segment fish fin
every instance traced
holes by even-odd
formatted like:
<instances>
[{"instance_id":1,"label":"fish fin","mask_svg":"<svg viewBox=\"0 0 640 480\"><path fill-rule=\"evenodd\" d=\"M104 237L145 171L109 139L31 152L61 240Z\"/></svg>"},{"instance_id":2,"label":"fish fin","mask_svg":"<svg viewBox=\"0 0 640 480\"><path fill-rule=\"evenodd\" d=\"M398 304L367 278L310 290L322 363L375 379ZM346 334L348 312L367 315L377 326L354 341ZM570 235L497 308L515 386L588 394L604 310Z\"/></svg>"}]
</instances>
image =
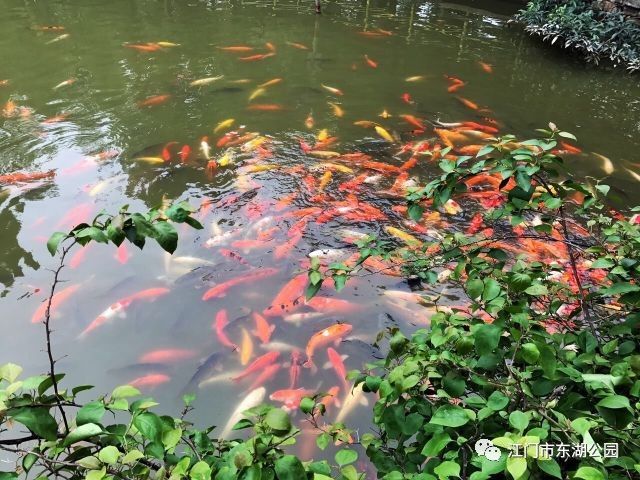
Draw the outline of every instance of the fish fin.
<instances>
[{"instance_id":1,"label":"fish fin","mask_svg":"<svg viewBox=\"0 0 640 480\"><path fill-rule=\"evenodd\" d=\"M364 406L368 406L369 405L369 401L364 395L360 398L359 403Z\"/></svg>"}]
</instances>

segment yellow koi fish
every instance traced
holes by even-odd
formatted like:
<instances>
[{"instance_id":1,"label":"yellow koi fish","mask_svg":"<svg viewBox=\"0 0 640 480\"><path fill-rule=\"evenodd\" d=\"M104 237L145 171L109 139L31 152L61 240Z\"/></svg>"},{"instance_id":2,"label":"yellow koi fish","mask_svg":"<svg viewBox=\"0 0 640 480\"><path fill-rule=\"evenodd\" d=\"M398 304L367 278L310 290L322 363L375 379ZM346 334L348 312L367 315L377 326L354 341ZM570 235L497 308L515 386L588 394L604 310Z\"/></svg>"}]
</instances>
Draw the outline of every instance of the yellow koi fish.
<instances>
[{"instance_id":1,"label":"yellow koi fish","mask_svg":"<svg viewBox=\"0 0 640 480\"><path fill-rule=\"evenodd\" d=\"M258 87L263 88L267 88L267 87L275 85L283 81L283 79L281 78L275 78L271 80L270 80L259 85L258 86Z\"/></svg>"},{"instance_id":2,"label":"yellow koi fish","mask_svg":"<svg viewBox=\"0 0 640 480\"><path fill-rule=\"evenodd\" d=\"M165 163L164 159L160 157L156 157L152 156L150 157L138 157L134 159L136 161L148 163L152 164L156 164Z\"/></svg>"},{"instance_id":3,"label":"yellow koi fish","mask_svg":"<svg viewBox=\"0 0 640 480\"><path fill-rule=\"evenodd\" d=\"M248 100L250 102L256 98L265 94L266 92L265 88L259 87L261 88L258 88L251 93Z\"/></svg>"},{"instance_id":4,"label":"yellow koi fish","mask_svg":"<svg viewBox=\"0 0 640 480\"><path fill-rule=\"evenodd\" d=\"M219 76L203 78L195 80L190 83L190 86L205 86L215 82L225 77L223 76L225 75L219 75Z\"/></svg>"},{"instance_id":5,"label":"yellow koi fish","mask_svg":"<svg viewBox=\"0 0 640 480\"><path fill-rule=\"evenodd\" d=\"M395 141L393 137L387 130L380 126L376 125L375 128L376 133L381 137L389 142L393 143Z\"/></svg>"},{"instance_id":6,"label":"yellow koi fish","mask_svg":"<svg viewBox=\"0 0 640 480\"><path fill-rule=\"evenodd\" d=\"M385 231L390 235L401 240L410 246L419 245L421 244L420 240L408 233L395 227L389 226L385 226Z\"/></svg>"},{"instance_id":7,"label":"yellow koi fish","mask_svg":"<svg viewBox=\"0 0 640 480\"><path fill-rule=\"evenodd\" d=\"M212 132L217 133L230 127L234 124L235 120L236 119L230 118L229 118L218 123Z\"/></svg>"},{"instance_id":8,"label":"yellow koi fish","mask_svg":"<svg viewBox=\"0 0 640 480\"><path fill-rule=\"evenodd\" d=\"M341 154L337 152L332 151L314 150L313 150L308 152L309 155L316 157L325 159L332 158L336 158L341 156Z\"/></svg>"},{"instance_id":9,"label":"yellow koi fish","mask_svg":"<svg viewBox=\"0 0 640 480\"><path fill-rule=\"evenodd\" d=\"M334 115L339 118L343 117L344 115L344 111L340 106L335 103L331 102L328 102L328 104L332 107Z\"/></svg>"},{"instance_id":10,"label":"yellow koi fish","mask_svg":"<svg viewBox=\"0 0 640 480\"><path fill-rule=\"evenodd\" d=\"M243 366L248 364L253 354L253 343L250 335L246 329L242 327L242 340L240 350L240 362Z\"/></svg>"},{"instance_id":11,"label":"yellow koi fish","mask_svg":"<svg viewBox=\"0 0 640 480\"><path fill-rule=\"evenodd\" d=\"M323 191L326 186L331 182L332 178L332 174L330 170L327 170L321 177L318 189L319 191Z\"/></svg>"}]
</instances>

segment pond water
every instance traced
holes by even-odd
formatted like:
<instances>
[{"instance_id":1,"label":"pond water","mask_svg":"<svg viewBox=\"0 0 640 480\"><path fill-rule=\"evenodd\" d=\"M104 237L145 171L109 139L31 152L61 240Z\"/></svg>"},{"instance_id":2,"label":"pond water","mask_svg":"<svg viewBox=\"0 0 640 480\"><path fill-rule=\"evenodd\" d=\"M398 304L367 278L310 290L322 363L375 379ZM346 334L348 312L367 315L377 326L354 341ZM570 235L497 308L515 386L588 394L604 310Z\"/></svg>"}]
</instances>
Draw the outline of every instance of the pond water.
<instances>
[{"instance_id":1,"label":"pond water","mask_svg":"<svg viewBox=\"0 0 640 480\"><path fill-rule=\"evenodd\" d=\"M70 382L96 384L100 393L136 379L142 390L160 400L166 412L176 411L183 389L197 389L197 419L222 425L247 391L264 382L266 397L289 386L291 349L304 351L312 335L342 321L354 327L334 348L350 371L380 353L370 346L379 330L394 324L406 329L428 325L429 311L388 290L410 292L402 278L379 273L372 267L339 293L323 287L320 296L349 302L300 307L283 315L267 313L266 320L274 329L265 345L255 334L254 312L263 312L291 279L305 272L309 253L324 247L339 250L319 253L325 262L351 255L354 232L387 235L385 225L408 229L398 208L404 201L392 188L408 155L397 153L407 141L434 138L432 123L469 121L499 126L500 132L529 137L550 121L577 135L582 152L565 156L568 168L581 176L610 177L621 206L635 201L640 163L640 90L639 77L585 65L536 42L506 22L516 6L506 2L330 2L320 16L314 15L311 2L85 1L28 2L0 0L0 106L0 174L55 171L55 177L28 183L6 181L0 195L0 363L15 361L34 374L46 371L42 326L31 321L49 286L55 262L45 250L50 233L90 219L103 209L113 213L124 203L142 211L166 201L184 199L201 208L202 232L180 229L180 246L170 259L154 243L141 251L94 245L74 256L63 277L70 296L58 306L53 324L55 351ZM230 323L222 332L252 360L272 350L280 356L257 383L255 374L235 383L228 379L244 368L239 354L224 344L214 326L224 310ZM344 401L345 387L328 363L325 345L315 353L318 372L303 367L294 387L320 391L340 386L339 399ZM374 161L396 166L391 173L361 161L321 158L304 152L306 146L327 152L370 154ZM117 301L154 288L126 306L124 314L82 335L93 320ZM258 270L263 277L228 288L225 295L202 301L206 290ZM435 175L436 164L424 156L408 173L423 184ZM463 224L482 206L471 203L459 215L443 216L431 228ZM229 165L210 170L200 144L205 136L213 159L232 159ZM345 419L366 429L368 410L355 408ZM397 139L385 140L370 126L356 121L376 122ZM200 362L209 357L211 368L188 385ZM311 441L301 445L302 455L312 455ZM332 405L329 420L344 410ZM360 186L344 183L362 175ZM423 133L408 118L426 125ZM159 160L166 145L169 161ZM367 206L354 208L354 197ZM217 148L221 138L232 142Z\"/></svg>"}]
</instances>

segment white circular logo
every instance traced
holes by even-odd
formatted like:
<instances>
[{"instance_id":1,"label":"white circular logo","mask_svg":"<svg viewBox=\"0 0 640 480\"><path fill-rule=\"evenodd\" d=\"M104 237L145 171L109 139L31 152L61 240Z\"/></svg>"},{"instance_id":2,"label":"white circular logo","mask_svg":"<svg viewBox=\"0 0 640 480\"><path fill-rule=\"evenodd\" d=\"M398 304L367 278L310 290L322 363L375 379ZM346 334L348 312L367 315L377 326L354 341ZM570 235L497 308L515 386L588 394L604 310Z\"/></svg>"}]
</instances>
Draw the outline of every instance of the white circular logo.
<instances>
[{"instance_id":1,"label":"white circular logo","mask_svg":"<svg viewBox=\"0 0 640 480\"><path fill-rule=\"evenodd\" d=\"M499 448L495 446L491 446L486 449L484 454L487 459L491 461L497 461L499 460L501 456L501 452Z\"/></svg>"},{"instance_id":2,"label":"white circular logo","mask_svg":"<svg viewBox=\"0 0 640 480\"><path fill-rule=\"evenodd\" d=\"M481 456L485 456L485 452L486 452L488 448L492 446L492 442L491 441L487 439L482 438L475 442L475 450L477 454Z\"/></svg>"}]
</instances>

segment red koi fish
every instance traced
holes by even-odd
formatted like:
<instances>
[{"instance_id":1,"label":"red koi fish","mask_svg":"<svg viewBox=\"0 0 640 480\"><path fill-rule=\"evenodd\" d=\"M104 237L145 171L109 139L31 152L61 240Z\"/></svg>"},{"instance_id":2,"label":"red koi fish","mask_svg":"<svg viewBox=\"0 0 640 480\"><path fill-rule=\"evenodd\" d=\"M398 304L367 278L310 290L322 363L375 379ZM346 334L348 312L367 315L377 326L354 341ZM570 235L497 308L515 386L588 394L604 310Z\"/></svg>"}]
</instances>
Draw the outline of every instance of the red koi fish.
<instances>
[{"instance_id":1,"label":"red koi fish","mask_svg":"<svg viewBox=\"0 0 640 480\"><path fill-rule=\"evenodd\" d=\"M172 156L170 149L171 146L176 145L179 143L175 141L174 141L167 143L163 148L161 155L164 160L167 161L171 160Z\"/></svg>"},{"instance_id":2,"label":"red koi fish","mask_svg":"<svg viewBox=\"0 0 640 480\"><path fill-rule=\"evenodd\" d=\"M470 222L469 226L467 229L465 233L473 235L474 234L481 230L483 225L484 225L484 221L483 217L481 213L476 213Z\"/></svg>"},{"instance_id":3,"label":"red koi fish","mask_svg":"<svg viewBox=\"0 0 640 480\"><path fill-rule=\"evenodd\" d=\"M304 273L295 277L285 284L284 286L272 301L270 306L263 311L263 315L267 317L273 317L282 315L288 313L302 303L302 298L307 282L308 275Z\"/></svg>"},{"instance_id":4,"label":"red koi fish","mask_svg":"<svg viewBox=\"0 0 640 480\"><path fill-rule=\"evenodd\" d=\"M289 377L290 381L289 388L292 389L297 385L299 379L301 368L303 361L302 353L296 349L291 353L290 362Z\"/></svg>"},{"instance_id":5,"label":"red koi fish","mask_svg":"<svg viewBox=\"0 0 640 480\"><path fill-rule=\"evenodd\" d=\"M240 57L239 60L247 62L252 61L259 61L273 56L275 55L274 51L269 53L263 54L258 54L250 56L244 57Z\"/></svg>"},{"instance_id":6,"label":"red koi fish","mask_svg":"<svg viewBox=\"0 0 640 480\"><path fill-rule=\"evenodd\" d=\"M256 337L260 339L263 344L267 344L269 341L274 330L275 330L275 326L269 324L266 318L257 312L253 312L252 316L255 322L256 328L254 333Z\"/></svg>"},{"instance_id":7,"label":"red koi fish","mask_svg":"<svg viewBox=\"0 0 640 480\"><path fill-rule=\"evenodd\" d=\"M348 385L346 379L347 373L346 368L343 361L341 356L336 350L331 347L327 348L327 354L330 362L333 368L340 380L343 384L345 390L348 391L349 390Z\"/></svg>"},{"instance_id":8,"label":"red koi fish","mask_svg":"<svg viewBox=\"0 0 640 480\"><path fill-rule=\"evenodd\" d=\"M188 159L190 155L192 150L190 146L188 145L184 145L180 151L179 156L182 162L186 162Z\"/></svg>"},{"instance_id":9,"label":"red koi fish","mask_svg":"<svg viewBox=\"0 0 640 480\"><path fill-rule=\"evenodd\" d=\"M250 52L254 50L254 48L249 46L243 45L238 45L234 46L230 46L220 47L221 46L216 47L217 49L225 51L239 53L243 53Z\"/></svg>"},{"instance_id":10,"label":"red koi fish","mask_svg":"<svg viewBox=\"0 0 640 480\"><path fill-rule=\"evenodd\" d=\"M164 374L151 374L145 376L139 377L129 382L129 386L130 385L136 388L144 389L145 388L152 389L162 384L168 383L171 379L168 375Z\"/></svg>"},{"instance_id":11,"label":"red koi fish","mask_svg":"<svg viewBox=\"0 0 640 480\"><path fill-rule=\"evenodd\" d=\"M344 182L338 186L338 191L347 191L351 192L356 191L359 186L368 178L368 174L362 174L350 180Z\"/></svg>"},{"instance_id":12,"label":"red koi fish","mask_svg":"<svg viewBox=\"0 0 640 480\"><path fill-rule=\"evenodd\" d=\"M219 251L222 255L228 258L231 258L238 261L240 263L244 265L251 265L247 261L236 252L233 251L228 249L222 248L220 248Z\"/></svg>"},{"instance_id":13,"label":"red koi fish","mask_svg":"<svg viewBox=\"0 0 640 480\"><path fill-rule=\"evenodd\" d=\"M316 350L317 349L328 345L332 343L338 343L347 335L351 332L353 328L350 324L335 324L316 333L310 338L305 351L306 352L307 360L305 366L309 367L315 370L315 366L313 362L313 356Z\"/></svg>"},{"instance_id":14,"label":"red koi fish","mask_svg":"<svg viewBox=\"0 0 640 480\"><path fill-rule=\"evenodd\" d=\"M225 346L229 347L233 350L237 350L238 346L231 341L228 337L224 331L229 322L227 313L224 308L217 313L212 327L216 333L218 339L221 344Z\"/></svg>"},{"instance_id":15,"label":"red koi fish","mask_svg":"<svg viewBox=\"0 0 640 480\"><path fill-rule=\"evenodd\" d=\"M408 93L404 93L401 97L402 101L408 104L411 104L415 103L412 99L410 94Z\"/></svg>"},{"instance_id":16,"label":"red koi fish","mask_svg":"<svg viewBox=\"0 0 640 480\"><path fill-rule=\"evenodd\" d=\"M105 324L116 316L124 314L124 312L130 305L136 301L143 300L153 301L159 297L167 294L171 291L166 288L150 288L152 289L147 289L122 299L113 304L103 312L80 333L79 337L84 337L89 333Z\"/></svg>"},{"instance_id":17,"label":"red koi fish","mask_svg":"<svg viewBox=\"0 0 640 480\"><path fill-rule=\"evenodd\" d=\"M0 175L0 184L4 184L11 185L21 183L26 183L34 181L49 179L55 177L55 171L52 170L47 172L31 172L33 173L17 172L10 174Z\"/></svg>"},{"instance_id":18,"label":"red koi fish","mask_svg":"<svg viewBox=\"0 0 640 480\"><path fill-rule=\"evenodd\" d=\"M83 203L73 208L63 216L63 217L57 225L59 227L73 227L82 223L87 222L90 218L92 214L93 210L93 205L87 203Z\"/></svg>"},{"instance_id":19,"label":"red koi fish","mask_svg":"<svg viewBox=\"0 0 640 480\"><path fill-rule=\"evenodd\" d=\"M467 127L473 130L481 131L486 133L493 134L499 133L499 129L494 126L489 126L470 121L466 122L462 122L462 126Z\"/></svg>"},{"instance_id":20,"label":"red koi fish","mask_svg":"<svg viewBox=\"0 0 640 480\"><path fill-rule=\"evenodd\" d=\"M81 286L76 284L67 287L59 292L55 293L53 297L51 303L50 312L51 316L57 308L71 297ZM32 323L37 323L44 320L48 303L48 300L41 304L34 313L31 320Z\"/></svg>"},{"instance_id":21,"label":"red koi fish","mask_svg":"<svg viewBox=\"0 0 640 480\"><path fill-rule=\"evenodd\" d=\"M176 363L194 358L198 354L194 350L184 349L175 349L172 348L168 349L161 349L148 352L139 357L139 362L144 363Z\"/></svg>"},{"instance_id":22,"label":"red koi fish","mask_svg":"<svg viewBox=\"0 0 640 480\"><path fill-rule=\"evenodd\" d=\"M294 409L298 408L302 399L306 397L310 397L314 395L315 391L301 388L296 389L285 389L276 391L271 394L269 398L275 402L283 403L285 407L290 409Z\"/></svg>"},{"instance_id":23,"label":"red koi fish","mask_svg":"<svg viewBox=\"0 0 640 480\"><path fill-rule=\"evenodd\" d=\"M87 254L92 245L93 244L88 244L90 245L85 246L77 251L71 258L68 264L71 269L75 269L79 267L86 257Z\"/></svg>"},{"instance_id":24,"label":"red koi fish","mask_svg":"<svg viewBox=\"0 0 640 480\"><path fill-rule=\"evenodd\" d=\"M233 379L231 380L238 381L256 372L258 372L277 361L281 353L277 351L271 351L259 357L255 360L242 372L236 376L231 378Z\"/></svg>"},{"instance_id":25,"label":"red koi fish","mask_svg":"<svg viewBox=\"0 0 640 480\"><path fill-rule=\"evenodd\" d=\"M243 250L249 250L261 248L269 248L272 244L268 240L250 239L244 239L242 240L237 240L232 242L230 246Z\"/></svg>"},{"instance_id":26,"label":"red koi fish","mask_svg":"<svg viewBox=\"0 0 640 480\"><path fill-rule=\"evenodd\" d=\"M493 69L492 65L486 63L482 61L478 61L478 64L482 69L484 71L487 73L493 73Z\"/></svg>"},{"instance_id":27,"label":"red koi fish","mask_svg":"<svg viewBox=\"0 0 640 480\"><path fill-rule=\"evenodd\" d=\"M160 94L162 95L157 95L149 97L145 99L138 101L136 105L140 108L148 107L153 106L160 105L166 103L172 96L168 94Z\"/></svg>"},{"instance_id":28,"label":"red koi fish","mask_svg":"<svg viewBox=\"0 0 640 480\"><path fill-rule=\"evenodd\" d=\"M404 174L405 173L412 168L416 166L418 162L418 158L416 156L412 156L402 165L400 166L400 170L402 170ZM406 178L402 181L406 181L407 179Z\"/></svg>"},{"instance_id":29,"label":"red koi fish","mask_svg":"<svg viewBox=\"0 0 640 480\"><path fill-rule=\"evenodd\" d=\"M369 56L365 54L364 57L366 64L372 68L376 68L378 67L378 63L368 57Z\"/></svg>"},{"instance_id":30,"label":"red koi fish","mask_svg":"<svg viewBox=\"0 0 640 480\"><path fill-rule=\"evenodd\" d=\"M332 386L328 391L320 400L320 403L324 405L325 409L328 409L331 405L335 404L336 406L340 407L341 403L339 399L338 400L338 395L340 391L340 386ZM347 387L346 391L348 392L349 390Z\"/></svg>"},{"instance_id":31,"label":"red koi fish","mask_svg":"<svg viewBox=\"0 0 640 480\"><path fill-rule=\"evenodd\" d=\"M465 98L461 97L456 97L463 105L470 109L475 110L479 110L479 106L475 103Z\"/></svg>"},{"instance_id":32,"label":"red koi fish","mask_svg":"<svg viewBox=\"0 0 640 480\"><path fill-rule=\"evenodd\" d=\"M302 232L298 232L291 235L289 239L284 243L277 246L274 250L274 259L281 259L287 257L291 251L295 248L302 238Z\"/></svg>"},{"instance_id":33,"label":"red koi fish","mask_svg":"<svg viewBox=\"0 0 640 480\"><path fill-rule=\"evenodd\" d=\"M205 301L215 298L225 296L228 290L233 287L244 283L248 283L275 275L279 271L274 268L265 268L260 270L250 272L215 286L210 289L203 295L202 299Z\"/></svg>"}]
</instances>

